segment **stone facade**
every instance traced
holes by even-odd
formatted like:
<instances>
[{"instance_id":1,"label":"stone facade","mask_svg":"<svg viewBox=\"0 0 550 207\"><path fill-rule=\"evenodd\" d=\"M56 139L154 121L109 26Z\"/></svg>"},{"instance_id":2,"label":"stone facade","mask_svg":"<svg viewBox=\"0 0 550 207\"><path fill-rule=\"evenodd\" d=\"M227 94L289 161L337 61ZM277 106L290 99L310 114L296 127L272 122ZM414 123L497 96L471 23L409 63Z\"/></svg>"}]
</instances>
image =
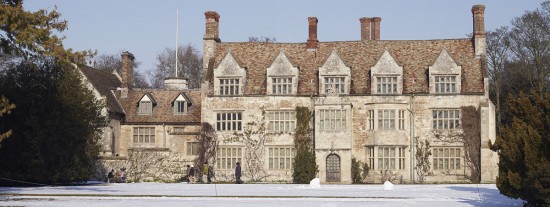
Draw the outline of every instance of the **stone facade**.
<instances>
[{"instance_id":1,"label":"stone facade","mask_svg":"<svg viewBox=\"0 0 550 207\"><path fill-rule=\"evenodd\" d=\"M446 136L451 137L462 132L461 107L472 106L480 111L481 129L481 182L494 182L496 177L498 156L487 147L495 138L494 106L488 98L488 78L485 70L485 34L483 26L483 5L477 5L472 8L474 20L474 37L469 39L423 40L380 40L380 18L361 18L361 41L321 42L317 39L318 18L309 17L309 34L305 43L284 43L222 42L219 37L218 25L220 16L213 11L205 12L207 29L204 40L204 78L202 86L202 120L215 126L222 141L220 147L240 148L238 159L247 162L245 154L250 147L245 145L242 138L250 131L261 131L247 136L262 142L259 171L265 172L261 180L292 182L292 170L279 158L287 158L287 154L273 155L273 147L293 148L293 132L279 124L296 124L291 112L298 106L308 107L314 112L313 139L319 178L325 183L351 183L351 161L353 157L371 167L366 182L383 182L385 178L396 182L411 183L417 180L414 168L416 164L414 137L430 141L432 146L431 169L426 178L426 182L468 182L469 170L465 164L464 145L461 141L445 141ZM229 180L232 169L226 167L226 173ZM237 123L236 127L225 127L229 123ZM280 162L278 167L273 166L275 161ZM245 178L254 179L249 173Z\"/></svg>"}]
</instances>

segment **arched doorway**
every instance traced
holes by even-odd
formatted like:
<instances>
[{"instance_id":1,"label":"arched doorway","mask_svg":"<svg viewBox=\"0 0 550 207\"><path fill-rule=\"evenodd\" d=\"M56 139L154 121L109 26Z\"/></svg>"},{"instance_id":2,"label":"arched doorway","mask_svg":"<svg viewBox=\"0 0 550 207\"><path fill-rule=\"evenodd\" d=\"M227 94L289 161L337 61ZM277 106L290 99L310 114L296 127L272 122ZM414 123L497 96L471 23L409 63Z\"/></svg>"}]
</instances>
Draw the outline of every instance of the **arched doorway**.
<instances>
[{"instance_id":1,"label":"arched doorway","mask_svg":"<svg viewBox=\"0 0 550 207\"><path fill-rule=\"evenodd\" d=\"M338 155L334 154L331 154L327 156L326 163L326 182L340 182L341 178L340 173L341 169L340 164L340 158Z\"/></svg>"}]
</instances>

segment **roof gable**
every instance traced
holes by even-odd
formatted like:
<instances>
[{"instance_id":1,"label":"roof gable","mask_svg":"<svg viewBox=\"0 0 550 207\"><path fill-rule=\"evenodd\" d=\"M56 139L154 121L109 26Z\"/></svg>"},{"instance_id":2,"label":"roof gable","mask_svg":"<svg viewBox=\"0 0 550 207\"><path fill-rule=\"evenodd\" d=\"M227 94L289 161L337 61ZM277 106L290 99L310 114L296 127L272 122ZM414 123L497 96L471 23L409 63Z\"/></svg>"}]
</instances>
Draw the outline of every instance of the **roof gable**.
<instances>
[{"instance_id":1,"label":"roof gable","mask_svg":"<svg viewBox=\"0 0 550 207\"><path fill-rule=\"evenodd\" d=\"M371 68L371 73L372 75L379 74L403 74L403 67L398 65L398 64L393 57L388 51L389 50L384 50L383 54L382 55L378 60L376 64L372 67Z\"/></svg>"},{"instance_id":2,"label":"roof gable","mask_svg":"<svg viewBox=\"0 0 550 207\"><path fill-rule=\"evenodd\" d=\"M152 94L148 93L145 93L139 100L137 104L139 105L140 102L145 101L151 101L153 105L156 105L157 103L154 98Z\"/></svg>"},{"instance_id":3,"label":"roof gable","mask_svg":"<svg viewBox=\"0 0 550 207\"><path fill-rule=\"evenodd\" d=\"M461 72L461 66L458 66L456 63L447 51L446 49L443 49L436 60L433 65L429 67L430 73L431 74L460 74Z\"/></svg>"},{"instance_id":4,"label":"roof gable","mask_svg":"<svg viewBox=\"0 0 550 207\"><path fill-rule=\"evenodd\" d=\"M323 65L319 70L320 74L327 75L349 75L351 70L349 66L348 68L334 49L331 53Z\"/></svg>"},{"instance_id":5,"label":"roof gable","mask_svg":"<svg viewBox=\"0 0 550 207\"><path fill-rule=\"evenodd\" d=\"M239 66L238 62L235 59L231 53L231 51L228 51L218 66L214 71L214 76L241 76L246 73L245 69Z\"/></svg>"},{"instance_id":6,"label":"roof gable","mask_svg":"<svg viewBox=\"0 0 550 207\"><path fill-rule=\"evenodd\" d=\"M187 94L183 92L179 94L178 94L175 99L170 103L172 104L173 106L174 102L179 101L183 101L187 102L190 107L192 105L192 101L190 97L186 95Z\"/></svg>"},{"instance_id":7,"label":"roof gable","mask_svg":"<svg viewBox=\"0 0 550 207\"><path fill-rule=\"evenodd\" d=\"M267 69L268 76L269 75L293 75L297 72L298 68L293 65L288 58L284 51L285 50L280 50L279 54L277 56L270 66Z\"/></svg>"}]
</instances>

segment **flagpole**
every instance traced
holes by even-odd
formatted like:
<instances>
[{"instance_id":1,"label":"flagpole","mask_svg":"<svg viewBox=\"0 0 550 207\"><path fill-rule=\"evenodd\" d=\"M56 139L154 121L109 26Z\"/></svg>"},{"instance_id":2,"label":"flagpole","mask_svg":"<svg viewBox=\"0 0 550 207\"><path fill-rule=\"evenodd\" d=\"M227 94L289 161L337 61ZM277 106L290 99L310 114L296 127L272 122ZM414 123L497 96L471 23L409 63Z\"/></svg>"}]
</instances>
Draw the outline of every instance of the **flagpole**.
<instances>
[{"instance_id":1,"label":"flagpole","mask_svg":"<svg viewBox=\"0 0 550 207\"><path fill-rule=\"evenodd\" d=\"M176 45L175 52L176 56L175 69L175 76L173 77L178 77L178 49L179 33L179 9L177 9L177 13L176 18L177 18L176 23Z\"/></svg>"}]
</instances>

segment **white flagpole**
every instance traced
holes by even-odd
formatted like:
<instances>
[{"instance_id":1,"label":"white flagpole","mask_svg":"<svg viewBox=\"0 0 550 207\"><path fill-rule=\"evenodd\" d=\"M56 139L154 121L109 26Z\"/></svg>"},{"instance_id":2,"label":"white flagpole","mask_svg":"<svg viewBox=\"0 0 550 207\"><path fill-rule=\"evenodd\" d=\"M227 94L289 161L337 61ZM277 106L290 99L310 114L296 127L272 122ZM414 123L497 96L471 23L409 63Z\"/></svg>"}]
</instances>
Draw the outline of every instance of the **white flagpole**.
<instances>
[{"instance_id":1,"label":"white flagpole","mask_svg":"<svg viewBox=\"0 0 550 207\"><path fill-rule=\"evenodd\" d=\"M177 77L178 73L178 49L179 33L179 9L177 9L177 13L176 30L176 45L175 52L176 56L175 69L175 76L173 77Z\"/></svg>"}]
</instances>

